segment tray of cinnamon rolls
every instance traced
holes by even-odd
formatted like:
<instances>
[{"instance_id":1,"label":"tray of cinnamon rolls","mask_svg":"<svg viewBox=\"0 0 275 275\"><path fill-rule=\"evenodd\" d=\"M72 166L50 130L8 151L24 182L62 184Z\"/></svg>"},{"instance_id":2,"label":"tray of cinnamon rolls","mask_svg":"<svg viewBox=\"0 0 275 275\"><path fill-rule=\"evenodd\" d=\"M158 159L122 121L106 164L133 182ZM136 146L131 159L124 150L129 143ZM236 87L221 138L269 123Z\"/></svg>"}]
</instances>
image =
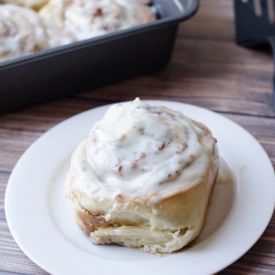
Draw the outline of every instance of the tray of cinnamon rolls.
<instances>
[{"instance_id":1,"label":"tray of cinnamon rolls","mask_svg":"<svg viewBox=\"0 0 275 275\"><path fill-rule=\"evenodd\" d=\"M12 111L46 101L83 91L161 69L169 62L177 29L179 23L188 19L198 10L198 0L0 0L0 113Z\"/></svg>"}]
</instances>

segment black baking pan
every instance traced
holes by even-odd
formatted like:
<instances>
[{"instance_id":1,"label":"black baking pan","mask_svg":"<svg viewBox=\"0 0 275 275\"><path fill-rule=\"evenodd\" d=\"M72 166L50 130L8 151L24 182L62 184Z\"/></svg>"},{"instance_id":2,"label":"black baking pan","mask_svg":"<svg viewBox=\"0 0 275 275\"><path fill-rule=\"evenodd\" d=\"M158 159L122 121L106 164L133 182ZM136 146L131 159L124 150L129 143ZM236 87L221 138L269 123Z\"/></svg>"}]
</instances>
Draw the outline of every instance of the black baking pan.
<instances>
[{"instance_id":1,"label":"black baking pan","mask_svg":"<svg viewBox=\"0 0 275 275\"><path fill-rule=\"evenodd\" d=\"M9 112L54 99L72 95L78 92L90 90L94 88L123 80L132 77L152 72L163 68L168 62L172 52L178 24L194 15L198 8L199 0L154 0L152 4L159 18L153 22L124 30L119 31L87 40L43 51L12 60L0 63L0 113Z\"/></svg>"}]
</instances>

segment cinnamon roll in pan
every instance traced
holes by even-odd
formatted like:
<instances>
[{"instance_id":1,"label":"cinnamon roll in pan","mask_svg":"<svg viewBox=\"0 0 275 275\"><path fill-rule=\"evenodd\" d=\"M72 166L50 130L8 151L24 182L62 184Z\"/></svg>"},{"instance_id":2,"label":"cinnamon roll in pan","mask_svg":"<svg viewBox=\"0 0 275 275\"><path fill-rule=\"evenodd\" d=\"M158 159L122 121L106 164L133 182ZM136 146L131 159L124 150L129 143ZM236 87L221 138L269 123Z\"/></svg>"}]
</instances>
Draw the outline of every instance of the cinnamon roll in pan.
<instances>
[{"instance_id":1,"label":"cinnamon roll in pan","mask_svg":"<svg viewBox=\"0 0 275 275\"><path fill-rule=\"evenodd\" d=\"M124 29L153 21L155 18L153 13L148 6L144 5L133 0L50 0L48 4L39 11L39 15L43 22L48 34L50 46L54 47L71 43L77 41L88 39L118 30Z\"/></svg>"},{"instance_id":2,"label":"cinnamon roll in pan","mask_svg":"<svg viewBox=\"0 0 275 275\"><path fill-rule=\"evenodd\" d=\"M28 8L23 7L10 4L0 5L0 61L4 61L10 59L26 55L44 49L48 47L44 29L41 25L38 17L36 13L32 10Z\"/></svg>"},{"instance_id":3,"label":"cinnamon roll in pan","mask_svg":"<svg viewBox=\"0 0 275 275\"><path fill-rule=\"evenodd\" d=\"M65 184L65 197L72 212L77 224L94 244L105 244L114 243L130 247L138 247L147 252L156 253L169 253L180 249L196 238L199 234L202 228L210 196L217 177L219 163L216 142L207 126L186 117L182 113L163 107L151 107L138 99L134 101L114 105L108 110L103 119L96 123L85 140L79 144L72 156L70 169Z\"/></svg>"}]
</instances>

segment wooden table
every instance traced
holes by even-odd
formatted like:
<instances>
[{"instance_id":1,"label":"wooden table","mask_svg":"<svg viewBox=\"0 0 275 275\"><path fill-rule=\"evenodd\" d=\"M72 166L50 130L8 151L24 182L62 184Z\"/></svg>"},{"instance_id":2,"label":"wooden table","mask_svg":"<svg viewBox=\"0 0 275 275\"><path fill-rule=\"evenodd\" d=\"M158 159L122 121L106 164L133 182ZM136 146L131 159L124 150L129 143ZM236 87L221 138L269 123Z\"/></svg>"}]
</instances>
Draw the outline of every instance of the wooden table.
<instances>
[{"instance_id":1,"label":"wooden table","mask_svg":"<svg viewBox=\"0 0 275 275\"><path fill-rule=\"evenodd\" d=\"M239 47L234 42L234 17L232 0L202 0L200 8L195 17L180 26L171 62L164 70L158 72L92 91L78 94L72 97L54 101L0 116L0 274L48 274L33 263L19 248L12 237L6 222L4 207L4 195L8 180L14 166L25 150L39 137L49 129L58 123L80 112L102 105L119 101L132 100L138 95L142 99L159 99L170 100L188 103L204 107L221 114L238 123L251 133L262 145L275 166L275 115L272 104L271 81L273 74L272 56L270 50L250 50ZM274 216L263 235L251 249L241 258L218 274L275 274L275 218Z\"/></svg>"}]
</instances>

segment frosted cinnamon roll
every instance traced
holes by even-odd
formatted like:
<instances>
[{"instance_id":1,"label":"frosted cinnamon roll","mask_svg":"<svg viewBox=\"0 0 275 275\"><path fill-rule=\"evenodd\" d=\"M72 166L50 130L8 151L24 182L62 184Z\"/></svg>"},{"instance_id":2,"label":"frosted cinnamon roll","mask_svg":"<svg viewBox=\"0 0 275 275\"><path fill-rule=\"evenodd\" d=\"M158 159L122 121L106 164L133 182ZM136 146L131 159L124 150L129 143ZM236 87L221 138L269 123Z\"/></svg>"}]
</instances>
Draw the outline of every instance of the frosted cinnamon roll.
<instances>
[{"instance_id":1,"label":"frosted cinnamon roll","mask_svg":"<svg viewBox=\"0 0 275 275\"><path fill-rule=\"evenodd\" d=\"M39 19L36 13L32 10L27 8L14 5L7 4L5 5L0 5L0 61L2 61L18 57L25 55L47 48L47 41L44 30L40 24Z\"/></svg>"},{"instance_id":2,"label":"frosted cinnamon roll","mask_svg":"<svg viewBox=\"0 0 275 275\"><path fill-rule=\"evenodd\" d=\"M35 10L38 10L47 3L48 0L0 0L0 4L12 4L26 7L31 8Z\"/></svg>"},{"instance_id":3,"label":"frosted cinnamon roll","mask_svg":"<svg viewBox=\"0 0 275 275\"><path fill-rule=\"evenodd\" d=\"M51 47L55 47L105 34L111 32L150 22L154 20L154 16L149 7L133 1L134 0L52 0L38 12L43 21L48 34Z\"/></svg>"},{"instance_id":4,"label":"frosted cinnamon roll","mask_svg":"<svg viewBox=\"0 0 275 275\"><path fill-rule=\"evenodd\" d=\"M81 228L94 244L101 244L114 243L130 247L138 247L147 252L155 253L172 252L182 248L198 236L202 228L210 195L216 180L219 165L216 141L207 127L200 123L190 119L179 112L163 107L153 107L141 102L138 98L134 101L114 105L108 110L103 119L96 123L85 140L81 142L74 152L71 161L71 167L66 180L65 189L65 195L77 224Z\"/></svg>"}]
</instances>

